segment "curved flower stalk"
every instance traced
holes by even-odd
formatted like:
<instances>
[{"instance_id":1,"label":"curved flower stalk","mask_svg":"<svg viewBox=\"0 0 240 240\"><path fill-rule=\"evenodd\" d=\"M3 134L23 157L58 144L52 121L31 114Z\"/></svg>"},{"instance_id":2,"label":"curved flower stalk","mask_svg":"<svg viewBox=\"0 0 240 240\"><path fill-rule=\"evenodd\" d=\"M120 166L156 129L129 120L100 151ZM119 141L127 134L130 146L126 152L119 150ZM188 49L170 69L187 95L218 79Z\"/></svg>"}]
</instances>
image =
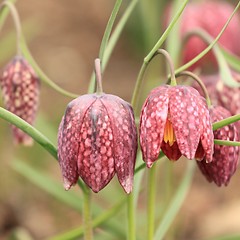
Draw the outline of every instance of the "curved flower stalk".
<instances>
[{"instance_id":1,"label":"curved flower stalk","mask_svg":"<svg viewBox=\"0 0 240 240\"><path fill-rule=\"evenodd\" d=\"M211 75L205 75L201 76L201 78L205 85L208 90L210 98L214 105L219 105L228 109L233 115L236 114L240 113L240 88L238 87L235 88L231 87L225 85L219 74L213 74ZM236 72L232 71L231 72L233 77L236 81L240 83L240 74ZM199 88L199 87L194 84L193 83L193 87L196 88L202 95L202 91Z\"/></svg>"},{"instance_id":2,"label":"curved flower stalk","mask_svg":"<svg viewBox=\"0 0 240 240\"><path fill-rule=\"evenodd\" d=\"M116 96L102 93L101 90L101 80L98 83L100 93L91 94L87 94L79 97L68 104L66 111L59 128L58 139L58 153L59 161L62 172L65 190L67 190L76 183L79 177L95 192L99 191L107 185L116 173L120 182L126 193L132 192L134 170L136 157L137 145L137 134L132 107L122 99ZM97 78L100 79L99 71L97 71Z\"/></svg>"},{"instance_id":3,"label":"curved flower stalk","mask_svg":"<svg viewBox=\"0 0 240 240\"><path fill-rule=\"evenodd\" d=\"M211 163L207 163L205 157L202 162L197 162L199 168L203 174L209 182L213 182L217 185L220 186L224 185L227 186L232 176L235 172L240 158L240 147L235 146L228 146L214 145L214 149L213 160ZM214 139L233 141L240 141L239 133L237 129L237 124L233 123L215 131L214 132ZM211 121L214 122L219 121L223 119L231 116L231 113L226 109L220 106L210 107L210 111Z\"/></svg>"},{"instance_id":4,"label":"curved flower stalk","mask_svg":"<svg viewBox=\"0 0 240 240\"><path fill-rule=\"evenodd\" d=\"M32 68L24 58L20 56L15 56L5 68L2 75L0 79L0 84L1 86L3 99L7 110L8 110L20 117L28 123L33 124L35 120L39 101L39 80ZM12 125L12 129L14 138L14 142L18 144L30 145L34 144L32 138L18 128Z\"/></svg>"}]
</instances>

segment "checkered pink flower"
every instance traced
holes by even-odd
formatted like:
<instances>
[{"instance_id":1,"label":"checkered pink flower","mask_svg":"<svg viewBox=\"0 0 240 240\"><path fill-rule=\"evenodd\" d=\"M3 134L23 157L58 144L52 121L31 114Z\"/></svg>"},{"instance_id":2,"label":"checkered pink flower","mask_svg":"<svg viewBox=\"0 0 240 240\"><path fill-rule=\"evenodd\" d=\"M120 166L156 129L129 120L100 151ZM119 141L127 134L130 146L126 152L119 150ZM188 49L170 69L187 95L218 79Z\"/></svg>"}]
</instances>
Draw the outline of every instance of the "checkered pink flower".
<instances>
[{"instance_id":1,"label":"checkered pink flower","mask_svg":"<svg viewBox=\"0 0 240 240\"><path fill-rule=\"evenodd\" d=\"M211 163L206 163L205 157L202 162L197 162L199 168L203 174L209 182L215 182L219 186L223 185L227 186L232 176L235 172L239 161L240 155L240 147L228 146L214 145L214 149L213 160ZM236 123L234 123L214 131L214 138L217 139L222 140L239 141L240 139L239 134ZM230 112L226 109L220 106L212 107L210 110L211 121L214 122L219 121L223 119L231 116Z\"/></svg>"},{"instance_id":2,"label":"checkered pink flower","mask_svg":"<svg viewBox=\"0 0 240 240\"><path fill-rule=\"evenodd\" d=\"M87 94L79 97L68 104L65 114L62 119L59 129L58 138L58 153L59 161L63 176L64 186L66 190L70 189L77 181L79 177L95 192L99 191L107 185L116 173L119 181L126 193L132 192L134 170L136 158L137 142L137 134L132 107L127 102L116 96L108 94Z\"/></svg>"},{"instance_id":3,"label":"checkered pink flower","mask_svg":"<svg viewBox=\"0 0 240 240\"><path fill-rule=\"evenodd\" d=\"M1 77L0 78L0 83L2 91L2 94L6 109L10 111L29 123L32 124L34 123L38 106L39 98L39 88L40 82L33 69L24 58L20 56L15 56L5 68ZM13 133L15 143L19 144L30 145L33 143L32 138L26 134L21 130L15 126L11 126Z\"/></svg>"},{"instance_id":4,"label":"checkered pink flower","mask_svg":"<svg viewBox=\"0 0 240 240\"><path fill-rule=\"evenodd\" d=\"M213 146L213 137L212 126L210 120L209 111L205 100L194 88L186 86L171 86L165 85L153 89L146 100L142 108L140 119L140 143L143 155L143 158L149 168L157 160L160 150L161 149L170 160L178 160L183 155L189 159L193 159L196 158L200 160L205 156L208 162L212 162Z\"/></svg>"}]
</instances>

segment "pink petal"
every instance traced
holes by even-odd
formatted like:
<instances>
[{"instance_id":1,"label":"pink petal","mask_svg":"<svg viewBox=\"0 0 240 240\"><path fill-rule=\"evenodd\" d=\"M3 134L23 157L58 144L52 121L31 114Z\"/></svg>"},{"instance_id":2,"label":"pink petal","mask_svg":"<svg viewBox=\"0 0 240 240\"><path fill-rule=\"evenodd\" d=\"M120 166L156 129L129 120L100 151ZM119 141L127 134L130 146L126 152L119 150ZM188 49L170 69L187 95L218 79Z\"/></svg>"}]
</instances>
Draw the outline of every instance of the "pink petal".
<instances>
[{"instance_id":1,"label":"pink petal","mask_svg":"<svg viewBox=\"0 0 240 240\"><path fill-rule=\"evenodd\" d=\"M209 110L206 104L206 102L204 98L201 98L198 103L199 107L199 112L201 115L200 133L201 135L200 140L201 138L201 143L205 153L206 162L211 162L214 150L214 138L212 129L211 118L210 120Z\"/></svg>"},{"instance_id":2,"label":"pink petal","mask_svg":"<svg viewBox=\"0 0 240 240\"><path fill-rule=\"evenodd\" d=\"M166 144L163 140L161 148L164 154L166 155L168 159L173 161L177 161L182 155L179 149L176 141L174 142L172 146L170 146L167 142Z\"/></svg>"},{"instance_id":3,"label":"pink petal","mask_svg":"<svg viewBox=\"0 0 240 240\"><path fill-rule=\"evenodd\" d=\"M95 192L99 191L106 186L113 177L115 173L114 164L114 150L113 129L110 117L106 108L101 100L101 96L98 96L96 101L89 107L86 113L82 122L78 143L79 150L78 151L78 171L79 175L90 188Z\"/></svg>"},{"instance_id":4,"label":"pink petal","mask_svg":"<svg viewBox=\"0 0 240 240\"><path fill-rule=\"evenodd\" d=\"M199 111L198 100L199 102L200 94L198 97L192 90L196 91L195 89L185 86L177 86L171 88L169 93L170 97L169 104L170 120L172 124L180 152L189 159L194 159L197 148L199 143L200 135L199 127L201 122L202 117Z\"/></svg>"},{"instance_id":5,"label":"pink petal","mask_svg":"<svg viewBox=\"0 0 240 240\"><path fill-rule=\"evenodd\" d=\"M168 105L169 99L168 95L169 87L167 86L161 86L156 88L150 93L143 106L141 111L140 122L140 141L143 157L143 159L146 163L149 168L152 166L153 162L157 160L160 150L163 139L165 126L168 114Z\"/></svg>"},{"instance_id":6,"label":"pink petal","mask_svg":"<svg viewBox=\"0 0 240 240\"><path fill-rule=\"evenodd\" d=\"M76 184L79 176L77 167L77 163L79 148L79 142L81 125L83 120L84 115L88 108L95 100L94 95L87 96L89 95L84 95L79 97L68 104L65 114L60 124L58 134L58 157L63 177L64 186L66 190L70 189L72 185Z\"/></svg>"},{"instance_id":7,"label":"pink petal","mask_svg":"<svg viewBox=\"0 0 240 240\"><path fill-rule=\"evenodd\" d=\"M120 183L124 189L126 193L130 193L132 191L133 183L134 170L136 158L137 144L137 133L132 107L128 103L117 97L112 95L106 95L102 100L108 112L112 124L114 144L114 153L115 169Z\"/></svg>"}]
</instances>

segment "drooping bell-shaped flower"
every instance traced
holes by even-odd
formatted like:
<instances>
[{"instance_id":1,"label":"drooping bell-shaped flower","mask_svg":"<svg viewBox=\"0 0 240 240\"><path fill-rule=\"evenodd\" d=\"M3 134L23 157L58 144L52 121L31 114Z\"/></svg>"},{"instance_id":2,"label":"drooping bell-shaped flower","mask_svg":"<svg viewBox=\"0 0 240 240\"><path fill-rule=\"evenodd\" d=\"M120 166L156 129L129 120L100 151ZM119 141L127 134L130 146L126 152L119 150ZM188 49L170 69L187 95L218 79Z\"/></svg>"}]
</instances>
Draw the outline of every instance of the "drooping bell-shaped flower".
<instances>
[{"instance_id":1,"label":"drooping bell-shaped flower","mask_svg":"<svg viewBox=\"0 0 240 240\"><path fill-rule=\"evenodd\" d=\"M33 69L29 64L24 58L20 56L15 56L5 68L1 77L0 78L0 82L2 93L3 98L6 109L10 111L29 123L32 124L34 123L38 106L39 98L39 80L35 73ZM21 130L15 126L11 126L13 132L14 142L17 143L27 145L31 145L33 142L32 138L26 134Z\"/></svg>"},{"instance_id":2,"label":"drooping bell-shaped flower","mask_svg":"<svg viewBox=\"0 0 240 240\"><path fill-rule=\"evenodd\" d=\"M197 162L199 168L203 174L209 182L215 182L216 185L220 186L224 185L227 186L232 176L235 172L239 161L240 155L240 147L233 146L217 145L215 143L214 147L213 162L207 163L205 157L202 162ZM239 141L240 139L239 134L236 123L234 123L214 131L214 138L220 140ZM219 121L223 119L231 116L230 112L226 109L220 106L211 107L210 111L211 121L214 122Z\"/></svg>"},{"instance_id":3,"label":"drooping bell-shaped flower","mask_svg":"<svg viewBox=\"0 0 240 240\"><path fill-rule=\"evenodd\" d=\"M79 97L69 103L60 125L58 135L58 153L59 161L63 176L64 186L66 190L70 189L77 181L79 177L95 192L99 191L107 185L116 173L119 181L126 193L132 192L134 170L136 158L137 144L137 134L133 111L129 103L116 96L108 94L101 93L99 94L88 94Z\"/></svg>"},{"instance_id":4,"label":"drooping bell-shaped flower","mask_svg":"<svg viewBox=\"0 0 240 240\"><path fill-rule=\"evenodd\" d=\"M151 91L142 108L140 119L140 142L144 160L149 168L157 160L160 150L160 148L170 160L178 160L182 155L189 159L197 158L198 160L202 160L204 155L208 162L212 162L213 146L213 137L212 126L210 120L209 111L205 100L194 88L187 86L170 86L166 85L155 88Z\"/></svg>"}]
</instances>

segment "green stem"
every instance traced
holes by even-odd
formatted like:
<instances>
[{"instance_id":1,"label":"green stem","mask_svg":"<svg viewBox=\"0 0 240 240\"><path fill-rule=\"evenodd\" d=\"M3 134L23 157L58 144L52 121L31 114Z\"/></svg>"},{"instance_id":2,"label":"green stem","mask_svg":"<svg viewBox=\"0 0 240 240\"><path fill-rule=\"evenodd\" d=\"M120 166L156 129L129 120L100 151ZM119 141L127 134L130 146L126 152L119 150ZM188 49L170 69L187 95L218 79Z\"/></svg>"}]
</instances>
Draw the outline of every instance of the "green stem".
<instances>
[{"instance_id":1,"label":"green stem","mask_svg":"<svg viewBox=\"0 0 240 240\"><path fill-rule=\"evenodd\" d=\"M144 61L142 65L139 73L137 79L134 89L134 92L133 93L131 103L133 107L134 105L134 110L136 111L138 107L138 102L141 89L144 77L147 67L149 63Z\"/></svg>"},{"instance_id":2,"label":"green stem","mask_svg":"<svg viewBox=\"0 0 240 240\"><path fill-rule=\"evenodd\" d=\"M220 72L221 78L226 84L227 85L231 87L238 87L240 86L233 78L230 69L224 56L218 44L216 43L213 47L212 49L217 61L219 70ZM208 33L202 29L198 29L188 32L184 38L183 44L186 42L189 37L193 35L196 36L200 37L203 40L208 44L210 44L212 43L214 39Z\"/></svg>"},{"instance_id":3,"label":"green stem","mask_svg":"<svg viewBox=\"0 0 240 240\"><path fill-rule=\"evenodd\" d=\"M120 7L122 3L122 0L117 0L112 11L111 15L109 19L106 27L105 30L100 47L99 53L99 57L102 62L105 54L105 50L107 46L112 30L115 20L119 11ZM92 74L91 79L89 85L88 91L89 93L93 93L95 90L95 83L94 74Z\"/></svg>"},{"instance_id":4,"label":"green stem","mask_svg":"<svg viewBox=\"0 0 240 240\"><path fill-rule=\"evenodd\" d=\"M129 18L139 0L132 0L124 12L124 13L115 28L110 38L103 57L102 62L102 70L104 71L106 67L111 55L116 44Z\"/></svg>"},{"instance_id":5,"label":"green stem","mask_svg":"<svg viewBox=\"0 0 240 240\"><path fill-rule=\"evenodd\" d=\"M0 118L1 118L12 124L16 126L29 135L56 159L58 159L57 156L57 150L56 148L51 141L40 132L28 123L16 115L7 110L3 109L5 108L0 107Z\"/></svg>"},{"instance_id":6,"label":"green stem","mask_svg":"<svg viewBox=\"0 0 240 240\"><path fill-rule=\"evenodd\" d=\"M95 218L92 222L92 227L96 228L97 227L103 224L108 220L114 216L115 216L117 212L119 212L122 208L126 201L125 197L124 199L120 201L115 205L111 208ZM72 230L66 233L61 234L61 235L50 238L47 240L73 240L77 239L82 236L83 236L84 232L84 228L83 227L79 227L79 228Z\"/></svg>"},{"instance_id":7,"label":"green stem","mask_svg":"<svg viewBox=\"0 0 240 240\"><path fill-rule=\"evenodd\" d=\"M88 191L84 192L83 195L83 217L84 225L83 223L84 229L84 240L92 240L93 238L92 228L91 211L91 192L89 188Z\"/></svg>"},{"instance_id":8,"label":"green stem","mask_svg":"<svg viewBox=\"0 0 240 240\"><path fill-rule=\"evenodd\" d=\"M184 72L179 72L181 73L177 74L177 77L182 76L189 76L195 80L200 86L204 93L208 107L212 106L211 105L211 101L207 90L204 84L200 78L195 74L189 71L182 71Z\"/></svg>"},{"instance_id":9,"label":"green stem","mask_svg":"<svg viewBox=\"0 0 240 240\"><path fill-rule=\"evenodd\" d=\"M217 42L222 35L225 30L227 27L232 18L238 9L240 5L240 0L237 5L225 24L220 32L211 44L206 48L203 51L190 61L176 70L175 73L176 75L181 72L185 70L191 66L195 63L210 51Z\"/></svg>"},{"instance_id":10,"label":"green stem","mask_svg":"<svg viewBox=\"0 0 240 240\"><path fill-rule=\"evenodd\" d=\"M9 1L3 1L0 6L0 11L3 10L4 7L7 7L10 11L12 15L14 22L16 30L17 40L16 38L16 43L17 55L21 55L20 43L21 39L22 32L21 27L19 16L17 11L13 3Z\"/></svg>"},{"instance_id":11,"label":"green stem","mask_svg":"<svg viewBox=\"0 0 240 240\"><path fill-rule=\"evenodd\" d=\"M97 90L97 94L99 94L103 93L102 80L101 65L101 61L98 57L96 60L95 58L95 74L96 78Z\"/></svg>"},{"instance_id":12,"label":"green stem","mask_svg":"<svg viewBox=\"0 0 240 240\"><path fill-rule=\"evenodd\" d=\"M232 141L222 140L214 139L214 144L218 145L231 146L240 146L240 142Z\"/></svg>"},{"instance_id":13,"label":"green stem","mask_svg":"<svg viewBox=\"0 0 240 240\"><path fill-rule=\"evenodd\" d=\"M102 61L103 60L105 52L105 50L107 46L112 30L115 20L119 11L120 7L122 3L122 0L117 0L115 4L110 17L105 30L102 40L99 53L99 57Z\"/></svg>"},{"instance_id":14,"label":"green stem","mask_svg":"<svg viewBox=\"0 0 240 240\"><path fill-rule=\"evenodd\" d=\"M15 6L11 3L16 1L11 0L11 1L9 0L2 3L7 5L7 9L3 8L2 12L3 12L0 16L0 30L8 14L10 9L13 14L14 19L16 26L16 27L18 34L17 44L18 54L23 54L30 63L42 81L44 82L49 86L58 92L64 95L69 97L74 98L78 97L79 95L69 92L63 89L57 85L48 77L46 75L40 68L33 58L28 48L25 40L22 34L21 33L21 29L19 17L15 7Z\"/></svg>"},{"instance_id":15,"label":"green stem","mask_svg":"<svg viewBox=\"0 0 240 240\"><path fill-rule=\"evenodd\" d=\"M174 64L169 54L166 50L162 49L159 49L157 50L155 56L156 54L160 54L164 55L164 56L166 59L168 63L170 69L171 83L172 86L176 86L177 84L175 76L174 68Z\"/></svg>"},{"instance_id":16,"label":"green stem","mask_svg":"<svg viewBox=\"0 0 240 240\"><path fill-rule=\"evenodd\" d=\"M156 165L153 165L151 169L149 169L148 176L148 191L147 195L148 201L147 211L148 215L148 228L147 226L148 231L147 238L148 240L152 240L154 235L154 229L155 211L155 206L156 188Z\"/></svg>"},{"instance_id":17,"label":"green stem","mask_svg":"<svg viewBox=\"0 0 240 240\"><path fill-rule=\"evenodd\" d=\"M195 163L191 162L193 161L188 161L188 166L182 180L177 188L176 187L177 190L165 213L163 218L161 220L154 237L154 240L162 240L164 237L167 231L171 225L177 214L184 201L184 200L191 185L193 175L195 167Z\"/></svg>"},{"instance_id":18,"label":"green stem","mask_svg":"<svg viewBox=\"0 0 240 240\"><path fill-rule=\"evenodd\" d=\"M136 238L136 233L135 212L134 198L133 193L130 193L127 197L127 205L128 221L128 240L135 240Z\"/></svg>"},{"instance_id":19,"label":"green stem","mask_svg":"<svg viewBox=\"0 0 240 240\"><path fill-rule=\"evenodd\" d=\"M158 41L146 57L145 57L142 65L137 78L133 93L131 102L134 107L135 105L135 109L137 109L137 104L140 93L143 80L145 73L146 70L149 63L152 59L158 50L164 42L177 21L178 20L186 5L189 0L185 0L174 17L170 23L168 27L164 32Z\"/></svg>"},{"instance_id":20,"label":"green stem","mask_svg":"<svg viewBox=\"0 0 240 240\"><path fill-rule=\"evenodd\" d=\"M7 17L9 13L9 8L5 7L7 8L3 8L0 15L0 32L2 28ZM7 1L13 4L17 1L15 0L9 0Z\"/></svg>"},{"instance_id":21,"label":"green stem","mask_svg":"<svg viewBox=\"0 0 240 240\"><path fill-rule=\"evenodd\" d=\"M213 123L213 131L214 131L225 126L238 121L240 120L240 114L238 114L230 117L217 122Z\"/></svg>"},{"instance_id":22,"label":"green stem","mask_svg":"<svg viewBox=\"0 0 240 240\"><path fill-rule=\"evenodd\" d=\"M184 0L181 6L176 14L170 23L168 27L164 32L158 41L149 53L144 59L144 62L149 62L157 50L161 47L163 43L166 39L168 35L172 29L182 13L189 0Z\"/></svg>"},{"instance_id":23,"label":"green stem","mask_svg":"<svg viewBox=\"0 0 240 240\"><path fill-rule=\"evenodd\" d=\"M21 46L22 52L25 57L29 62L32 66L38 75L40 79L50 87L61 94L65 96L73 98L76 98L80 95L72 93L65 90L60 87L56 84L43 72L34 59L31 54L27 46L25 39L22 36L21 42Z\"/></svg>"}]
</instances>

